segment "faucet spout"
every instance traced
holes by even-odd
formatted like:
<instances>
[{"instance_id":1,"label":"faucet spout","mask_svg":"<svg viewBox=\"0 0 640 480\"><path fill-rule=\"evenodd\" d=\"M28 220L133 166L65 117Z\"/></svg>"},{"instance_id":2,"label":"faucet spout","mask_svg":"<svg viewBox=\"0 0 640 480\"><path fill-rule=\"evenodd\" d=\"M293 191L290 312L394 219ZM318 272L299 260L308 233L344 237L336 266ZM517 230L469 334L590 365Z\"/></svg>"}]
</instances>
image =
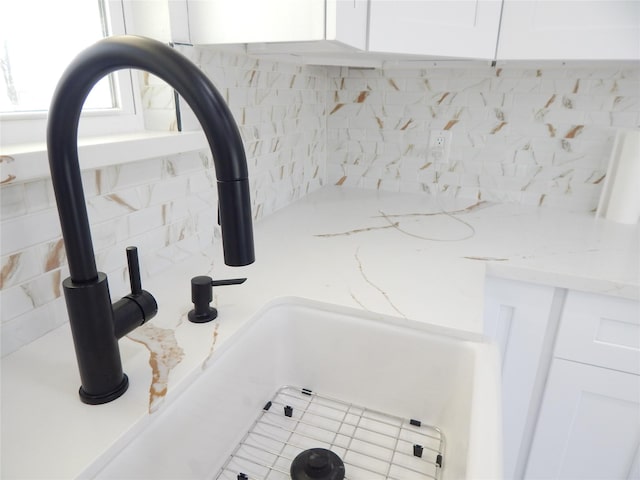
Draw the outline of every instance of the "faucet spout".
<instances>
[{"instance_id":1,"label":"faucet spout","mask_svg":"<svg viewBox=\"0 0 640 480\"><path fill-rule=\"evenodd\" d=\"M122 369L117 340L127 332L122 328L114 329L114 325L139 325L155 314L153 297L140 299L137 293L129 296L139 308L142 321L115 318L125 313L135 311L137 307L116 302L115 313L111 302L105 275L97 271L78 158L77 135L82 105L96 82L113 71L128 68L147 71L166 81L186 100L200 122L212 152L217 180L219 211L225 263L235 266L247 265L255 261L247 165L242 141L236 124L223 98L202 71L183 56L168 46L154 40L130 35L103 39L79 54L66 70L59 82L50 107L47 129L47 146L52 179L71 276L63 283L82 383L80 394L85 403L104 403L120 396L126 389L127 381Z\"/></svg>"}]
</instances>

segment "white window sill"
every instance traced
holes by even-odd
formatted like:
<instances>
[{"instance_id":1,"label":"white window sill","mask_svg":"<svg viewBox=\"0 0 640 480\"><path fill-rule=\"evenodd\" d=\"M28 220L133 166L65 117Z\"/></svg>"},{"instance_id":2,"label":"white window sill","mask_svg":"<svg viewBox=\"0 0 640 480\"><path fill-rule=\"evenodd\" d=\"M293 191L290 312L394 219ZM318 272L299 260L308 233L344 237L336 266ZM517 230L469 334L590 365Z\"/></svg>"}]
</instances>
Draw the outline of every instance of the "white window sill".
<instances>
[{"instance_id":1,"label":"white window sill","mask_svg":"<svg viewBox=\"0 0 640 480\"><path fill-rule=\"evenodd\" d=\"M146 132L80 139L78 143L79 158L81 170L87 170L152 158L208 148L206 137L202 131L175 132ZM45 143L8 146L2 146L0 153L0 184L14 183L48 177L50 173L46 147Z\"/></svg>"}]
</instances>

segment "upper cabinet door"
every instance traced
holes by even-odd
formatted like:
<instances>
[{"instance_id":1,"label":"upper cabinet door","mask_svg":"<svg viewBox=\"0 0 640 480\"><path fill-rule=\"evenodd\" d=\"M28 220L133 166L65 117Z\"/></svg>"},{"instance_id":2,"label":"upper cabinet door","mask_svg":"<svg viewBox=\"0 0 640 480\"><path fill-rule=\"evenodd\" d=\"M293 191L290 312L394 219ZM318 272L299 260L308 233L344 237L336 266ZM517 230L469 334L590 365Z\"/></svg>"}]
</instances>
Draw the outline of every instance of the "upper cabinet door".
<instances>
[{"instance_id":1,"label":"upper cabinet door","mask_svg":"<svg viewBox=\"0 0 640 480\"><path fill-rule=\"evenodd\" d=\"M498 60L520 59L527 60L617 60L640 59L640 2L636 0L504 0L503 12L497 56Z\"/></svg>"},{"instance_id":2,"label":"upper cabinet door","mask_svg":"<svg viewBox=\"0 0 640 480\"><path fill-rule=\"evenodd\" d=\"M333 40L364 51L366 49L367 27L368 0L326 0L326 40Z\"/></svg>"},{"instance_id":3,"label":"upper cabinet door","mask_svg":"<svg viewBox=\"0 0 640 480\"><path fill-rule=\"evenodd\" d=\"M280 42L325 40L325 0L188 0L190 30L192 43L197 44L214 44L268 42Z\"/></svg>"},{"instance_id":4,"label":"upper cabinet door","mask_svg":"<svg viewBox=\"0 0 640 480\"><path fill-rule=\"evenodd\" d=\"M438 57L470 58L492 60L495 56L502 0L370 0L369 50L373 52L382 52L433 56Z\"/></svg>"},{"instance_id":5,"label":"upper cabinet door","mask_svg":"<svg viewBox=\"0 0 640 480\"><path fill-rule=\"evenodd\" d=\"M365 50L366 43L367 0L187 0L191 43L198 44L258 43L304 42L328 40L339 42L352 47Z\"/></svg>"},{"instance_id":6,"label":"upper cabinet door","mask_svg":"<svg viewBox=\"0 0 640 480\"><path fill-rule=\"evenodd\" d=\"M126 25L126 30L128 34L150 37L165 43L173 42L184 43L190 43L187 13L187 0L122 0L123 12Z\"/></svg>"}]
</instances>

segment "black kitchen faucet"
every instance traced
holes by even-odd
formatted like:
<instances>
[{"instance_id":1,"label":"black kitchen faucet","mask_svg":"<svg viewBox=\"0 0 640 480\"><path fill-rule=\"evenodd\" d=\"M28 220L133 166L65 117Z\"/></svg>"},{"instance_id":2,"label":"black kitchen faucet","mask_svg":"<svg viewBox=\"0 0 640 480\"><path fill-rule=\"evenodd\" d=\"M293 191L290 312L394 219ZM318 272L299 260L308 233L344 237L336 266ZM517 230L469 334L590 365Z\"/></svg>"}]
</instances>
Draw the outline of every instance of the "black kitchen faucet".
<instances>
[{"instance_id":1,"label":"black kitchen faucet","mask_svg":"<svg viewBox=\"0 0 640 480\"><path fill-rule=\"evenodd\" d=\"M53 98L49 113L47 129L47 146L52 179L71 276L62 281L81 379L80 399L87 404L102 404L116 399L127 390L128 380L122 369L118 340L153 317L158 309L153 295L141 289L136 248L127 249L132 292L112 305L106 275L97 271L78 159L77 140L78 124L85 99L97 81L113 71L128 68L144 70L158 76L169 84L186 100L200 122L212 151L217 179L219 211L225 263L234 266L248 265L254 261L254 248L246 157L238 128L223 98L205 75L190 61L170 47L155 40L133 36L120 36L103 39L80 53L63 74Z\"/></svg>"}]
</instances>

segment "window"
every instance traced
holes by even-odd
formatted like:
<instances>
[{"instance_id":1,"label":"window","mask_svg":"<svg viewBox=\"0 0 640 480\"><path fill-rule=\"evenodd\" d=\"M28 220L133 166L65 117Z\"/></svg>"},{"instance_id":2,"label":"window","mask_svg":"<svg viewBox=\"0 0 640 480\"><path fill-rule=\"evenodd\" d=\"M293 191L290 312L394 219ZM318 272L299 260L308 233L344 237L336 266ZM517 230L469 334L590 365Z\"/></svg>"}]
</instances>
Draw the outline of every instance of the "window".
<instances>
[{"instance_id":1,"label":"window","mask_svg":"<svg viewBox=\"0 0 640 480\"><path fill-rule=\"evenodd\" d=\"M0 145L34 142L43 142L45 138L46 114L54 90L63 71L78 53L104 36L124 33L123 9L121 0L0 0L0 118L2 122L0 130ZM106 135L142 129L142 119L136 113L134 99L134 86L130 71L122 70L102 79L93 89L85 103L80 128L80 136Z\"/></svg>"}]
</instances>

